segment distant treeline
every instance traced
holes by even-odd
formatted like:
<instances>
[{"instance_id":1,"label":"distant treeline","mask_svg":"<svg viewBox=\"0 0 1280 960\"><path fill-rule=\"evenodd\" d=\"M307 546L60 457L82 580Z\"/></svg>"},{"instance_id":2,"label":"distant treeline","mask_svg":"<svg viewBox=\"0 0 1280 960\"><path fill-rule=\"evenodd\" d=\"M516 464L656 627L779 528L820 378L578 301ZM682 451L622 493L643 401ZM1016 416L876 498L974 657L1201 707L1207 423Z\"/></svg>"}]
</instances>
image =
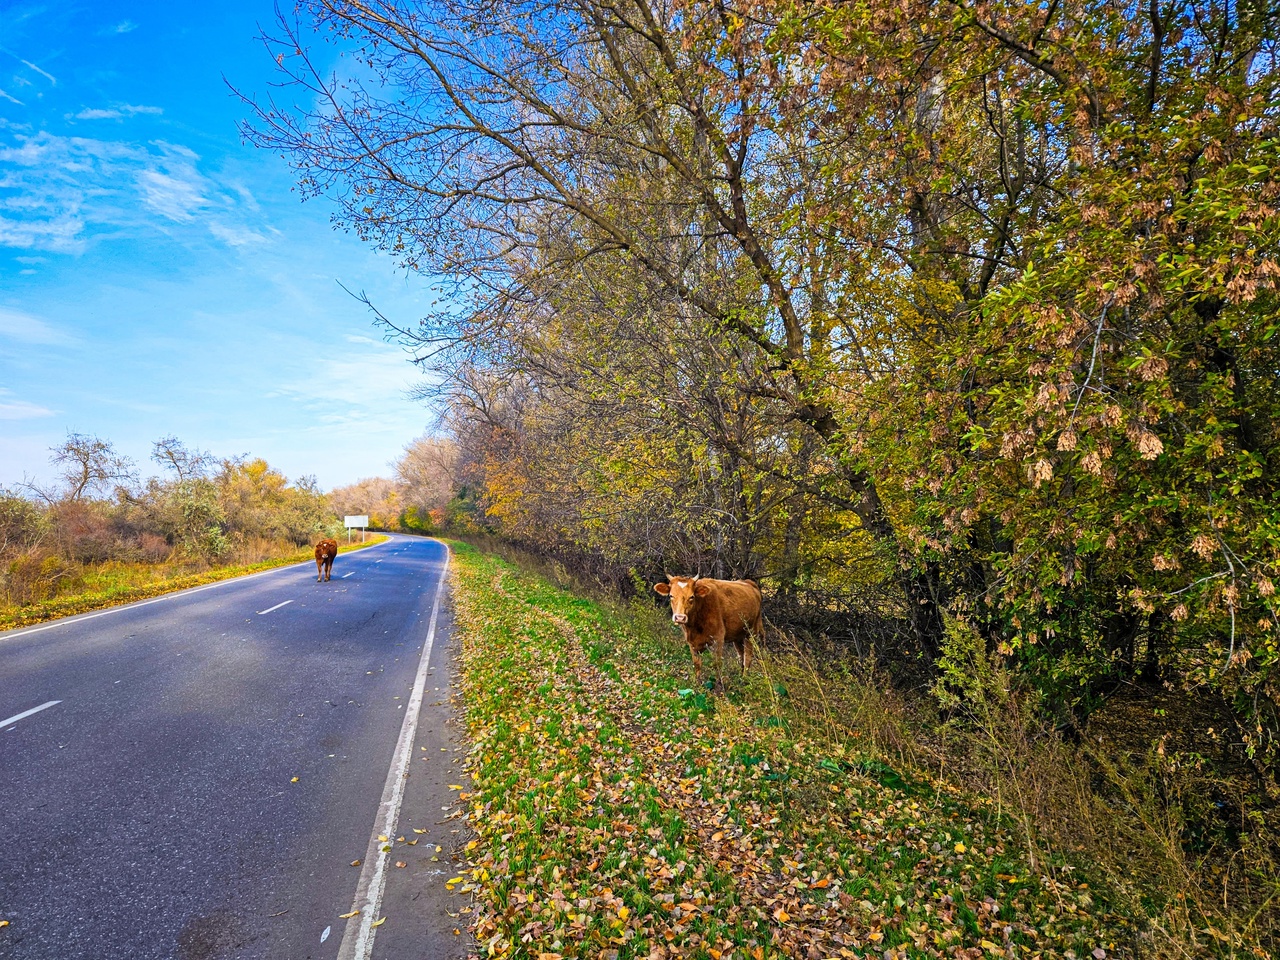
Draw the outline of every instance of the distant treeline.
<instances>
[{"instance_id":1,"label":"distant treeline","mask_svg":"<svg viewBox=\"0 0 1280 960\"><path fill-rule=\"evenodd\" d=\"M133 566L173 575L227 565L249 564L286 554L323 536L342 536L344 513L369 513L374 528L429 530L448 496L435 494L424 479L431 474L420 453L434 448L429 440L415 441L405 453L403 475L393 480L359 484L325 495L309 475L292 481L259 457L220 458L192 448L171 436L155 442L151 456L163 473L140 480L136 464L117 453L110 440L74 433L50 453L57 480L48 484L29 483L0 493L0 603L20 606L48 600L99 585Z\"/></svg>"}]
</instances>

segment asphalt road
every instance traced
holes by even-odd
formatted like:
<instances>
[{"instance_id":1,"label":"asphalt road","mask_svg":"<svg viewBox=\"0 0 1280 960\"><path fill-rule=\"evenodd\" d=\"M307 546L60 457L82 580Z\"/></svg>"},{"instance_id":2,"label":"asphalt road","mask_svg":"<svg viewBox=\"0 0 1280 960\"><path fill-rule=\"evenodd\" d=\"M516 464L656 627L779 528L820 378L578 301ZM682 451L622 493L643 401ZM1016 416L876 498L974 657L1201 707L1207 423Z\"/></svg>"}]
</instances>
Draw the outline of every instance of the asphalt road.
<instances>
[{"instance_id":1,"label":"asphalt road","mask_svg":"<svg viewBox=\"0 0 1280 960\"><path fill-rule=\"evenodd\" d=\"M447 782L460 783L457 731L448 729L452 646L445 593L438 593L447 553L435 540L399 538L337 558L332 581L316 583L314 564L289 567L0 636L0 920L0 958L7 960L247 960L251 958L444 958L464 953L465 918L443 889L456 868L448 859L463 839ZM376 835L393 822L393 833L421 841L383 853ZM365 907L359 917L343 920L354 904ZM370 914L375 911L388 918L375 929ZM445 607L431 630L436 600Z\"/></svg>"}]
</instances>

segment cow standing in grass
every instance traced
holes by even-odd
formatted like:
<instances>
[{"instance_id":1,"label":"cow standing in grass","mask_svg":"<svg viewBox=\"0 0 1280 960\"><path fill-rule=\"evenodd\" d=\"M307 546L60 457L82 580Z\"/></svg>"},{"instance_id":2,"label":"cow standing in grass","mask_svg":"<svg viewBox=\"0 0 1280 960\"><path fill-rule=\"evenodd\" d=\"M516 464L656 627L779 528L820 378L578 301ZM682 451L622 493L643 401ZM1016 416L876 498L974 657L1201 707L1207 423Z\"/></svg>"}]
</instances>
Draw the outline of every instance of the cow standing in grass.
<instances>
[{"instance_id":1,"label":"cow standing in grass","mask_svg":"<svg viewBox=\"0 0 1280 960\"><path fill-rule=\"evenodd\" d=\"M338 551L338 542L334 539L325 538L320 540L315 547L315 558L317 566L317 582L330 580L330 576L334 559Z\"/></svg>"},{"instance_id":2,"label":"cow standing in grass","mask_svg":"<svg viewBox=\"0 0 1280 960\"><path fill-rule=\"evenodd\" d=\"M716 656L716 675L720 678L725 643L729 642L737 649L744 675L752 659L751 637L762 637L762 596L759 586L752 580L720 580L708 578L669 575L667 581L653 585L656 592L670 599L673 622L680 626L691 651L697 684L702 682L702 651L712 645Z\"/></svg>"}]
</instances>

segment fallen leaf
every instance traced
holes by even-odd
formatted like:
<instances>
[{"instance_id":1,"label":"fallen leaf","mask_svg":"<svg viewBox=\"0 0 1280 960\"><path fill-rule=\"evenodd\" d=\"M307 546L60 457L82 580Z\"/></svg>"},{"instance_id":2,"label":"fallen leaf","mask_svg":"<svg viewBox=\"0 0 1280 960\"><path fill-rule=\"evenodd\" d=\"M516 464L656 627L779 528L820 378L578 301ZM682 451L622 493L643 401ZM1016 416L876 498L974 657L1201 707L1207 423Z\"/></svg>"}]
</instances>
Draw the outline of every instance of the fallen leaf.
<instances>
[{"instance_id":1,"label":"fallen leaf","mask_svg":"<svg viewBox=\"0 0 1280 960\"><path fill-rule=\"evenodd\" d=\"M291 778L291 783L295 783L299 782L299 778L296 776Z\"/></svg>"},{"instance_id":2,"label":"fallen leaf","mask_svg":"<svg viewBox=\"0 0 1280 960\"><path fill-rule=\"evenodd\" d=\"M417 834L424 834L427 832L425 829L413 828L413 832Z\"/></svg>"},{"instance_id":3,"label":"fallen leaf","mask_svg":"<svg viewBox=\"0 0 1280 960\"><path fill-rule=\"evenodd\" d=\"M358 859L352 861L351 864L352 867L360 866L362 862L362 861Z\"/></svg>"},{"instance_id":4,"label":"fallen leaf","mask_svg":"<svg viewBox=\"0 0 1280 960\"><path fill-rule=\"evenodd\" d=\"M340 919L349 919L357 915L361 912L357 909L345 914L340 915Z\"/></svg>"},{"instance_id":5,"label":"fallen leaf","mask_svg":"<svg viewBox=\"0 0 1280 960\"><path fill-rule=\"evenodd\" d=\"M407 863L404 861L396 861L394 865L398 868L403 868L407 867Z\"/></svg>"},{"instance_id":6,"label":"fallen leaf","mask_svg":"<svg viewBox=\"0 0 1280 960\"><path fill-rule=\"evenodd\" d=\"M378 920L373 922L370 926L375 928L381 925L388 919L384 916Z\"/></svg>"}]
</instances>

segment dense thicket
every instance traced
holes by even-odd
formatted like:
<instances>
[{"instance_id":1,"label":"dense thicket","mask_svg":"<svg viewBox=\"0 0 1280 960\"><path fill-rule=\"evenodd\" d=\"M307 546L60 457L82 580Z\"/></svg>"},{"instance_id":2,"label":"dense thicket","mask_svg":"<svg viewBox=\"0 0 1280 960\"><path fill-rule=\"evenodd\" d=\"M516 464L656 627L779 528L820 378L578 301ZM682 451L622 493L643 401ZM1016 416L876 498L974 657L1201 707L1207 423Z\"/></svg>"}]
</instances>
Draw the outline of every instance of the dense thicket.
<instances>
[{"instance_id":1,"label":"dense thicket","mask_svg":"<svg viewBox=\"0 0 1280 960\"><path fill-rule=\"evenodd\" d=\"M963 620L1064 707L1085 706L1111 684L1143 673L1211 686L1236 700L1248 749L1264 761L1275 756L1277 685L1277 282L1280 272L1277 10L1264 0L804 3L787 0L511 0L407 2L317 1L303 6L360 64L331 78L313 69L302 38L289 31L272 51L313 109L262 104L251 137L295 158L306 190L339 198L342 221L416 268L455 283L445 308L402 333L445 378L466 503L509 538L583 552L645 576L665 568L763 577L779 608L831 625L839 614L899 622L922 660L938 656L948 617Z\"/></svg>"}]
</instances>

